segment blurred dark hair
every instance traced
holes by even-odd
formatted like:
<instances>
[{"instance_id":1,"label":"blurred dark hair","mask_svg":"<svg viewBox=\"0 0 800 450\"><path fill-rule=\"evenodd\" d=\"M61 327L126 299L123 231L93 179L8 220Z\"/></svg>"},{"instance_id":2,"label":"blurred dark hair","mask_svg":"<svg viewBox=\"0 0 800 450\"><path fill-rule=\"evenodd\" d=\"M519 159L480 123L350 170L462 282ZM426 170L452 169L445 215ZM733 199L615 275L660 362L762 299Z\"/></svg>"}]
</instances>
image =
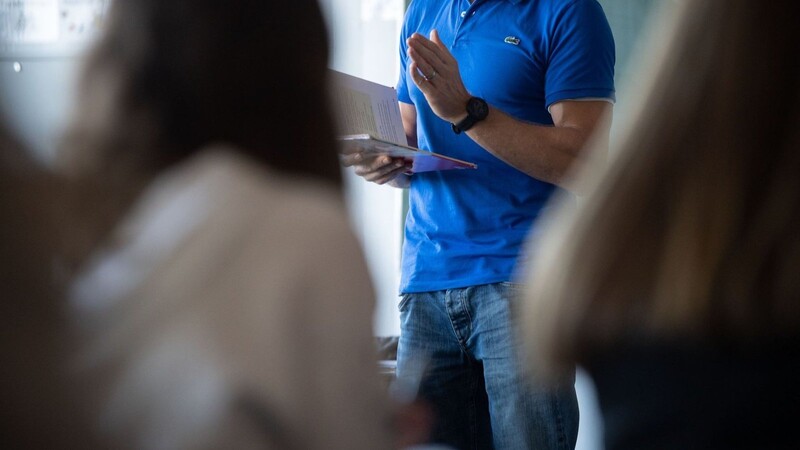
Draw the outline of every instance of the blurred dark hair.
<instances>
[{"instance_id":1,"label":"blurred dark hair","mask_svg":"<svg viewBox=\"0 0 800 450\"><path fill-rule=\"evenodd\" d=\"M0 448L104 448L89 432L85 414L80 405L82 395L67 383L65 355L70 344L63 315L63 299L53 273L54 258L61 243L61 235L67 227L62 207L69 191L59 178L39 165L6 128L0 115L0 240L0 352L3 356L0 377Z\"/></svg>"},{"instance_id":2,"label":"blurred dark hair","mask_svg":"<svg viewBox=\"0 0 800 450\"><path fill-rule=\"evenodd\" d=\"M227 143L272 168L286 172L317 177L341 186L341 176L333 138L333 129L326 90L328 43L325 24L316 0L269 1L259 0L114 0L106 31L89 57L83 73L75 119L68 133L61 161L78 172L125 178L131 173L147 177L169 165L180 161L207 144Z\"/></svg>"}]
</instances>

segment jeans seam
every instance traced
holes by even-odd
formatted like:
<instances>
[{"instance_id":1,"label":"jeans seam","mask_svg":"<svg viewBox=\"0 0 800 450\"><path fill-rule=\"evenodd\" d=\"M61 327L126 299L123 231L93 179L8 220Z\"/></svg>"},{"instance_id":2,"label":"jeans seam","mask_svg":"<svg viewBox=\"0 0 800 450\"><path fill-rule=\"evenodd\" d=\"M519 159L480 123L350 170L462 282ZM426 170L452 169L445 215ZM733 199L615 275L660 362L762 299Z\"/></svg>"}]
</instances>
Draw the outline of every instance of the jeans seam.
<instances>
[{"instance_id":1,"label":"jeans seam","mask_svg":"<svg viewBox=\"0 0 800 450\"><path fill-rule=\"evenodd\" d=\"M557 395L553 395L552 399L556 425L557 435L557 444L558 448L568 450L567 439L563 424L563 419L560 406L559 405L559 399Z\"/></svg>"},{"instance_id":2,"label":"jeans seam","mask_svg":"<svg viewBox=\"0 0 800 450\"><path fill-rule=\"evenodd\" d=\"M473 319L469 309L468 300L470 289L461 289L457 291L458 298L458 302L463 309L467 320L467 334L466 338L462 337L459 343L467 358L467 363L470 370L470 409L469 413L470 423L470 448L474 450L480 450L480 440L478 422L478 410L477 401L479 394L479 389L483 388L482 384L478 382L479 378L475 375L477 361L472 356L467 348L467 341L472 335L473 324ZM451 326L455 326L452 323L451 317ZM482 365L480 370L483 371Z\"/></svg>"},{"instance_id":3,"label":"jeans seam","mask_svg":"<svg viewBox=\"0 0 800 450\"><path fill-rule=\"evenodd\" d=\"M471 361L470 362L468 357L468 365L470 368L470 409L469 413L470 425L470 430L471 448L477 450L478 448L478 443L477 414L476 397L477 383L474 374Z\"/></svg>"},{"instance_id":4,"label":"jeans seam","mask_svg":"<svg viewBox=\"0 0 800 450\"><path fill-rule=\"evenodd\" d=\"M457 327L453 320L453 316L451 311L448 307L447 302L448 298L452 292L452 291L445 293L445 308L447 315L448 320L454 333L457 342L462 351L467 357L468 361L473 361L466 346L466 341L459 332Z\"/></svg>"},{"instance_id":5,"label":"jeans seam","mask_svg":"<svg viewBox=\"0 0 800 450\"><path fill-rule=\"evenodd\" d=\"M468 321L468 325L469 327L468 332L471 337L472 333L473 320L469 311L467 299L466 290L462 290L459 294L460 301L467 317Z\"/></svg>"}]
</instances>

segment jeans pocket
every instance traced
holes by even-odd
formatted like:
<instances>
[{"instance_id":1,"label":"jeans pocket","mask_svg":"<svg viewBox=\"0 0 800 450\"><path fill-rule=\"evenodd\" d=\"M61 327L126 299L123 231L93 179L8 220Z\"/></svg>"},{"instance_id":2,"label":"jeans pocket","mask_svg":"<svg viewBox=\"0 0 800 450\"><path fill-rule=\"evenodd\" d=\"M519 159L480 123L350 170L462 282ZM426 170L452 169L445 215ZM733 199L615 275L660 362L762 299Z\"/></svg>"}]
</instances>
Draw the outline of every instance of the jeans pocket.
<instances>
[{"instance_id":1,"label":"jeans pocket","mask_svg":"<svg viewBox=\"0 0 800 450\"><path fill-rule=\"evenodd\" d=\"M525 285L521 283L505 281L498 284L509 293L512 297L516 297L520 295Z\"/></svg>"},{"instance_id":2,"label":"jeans pocket","mask_svg":"<svg viewBox=\"0 0 800 450\"><path fill-rule=\"evenodd\" d=\"M403 312L412 297L412 294L406 294L401 294L401 298L398 304L398 311Z\"/></svg>"}]
</instances>

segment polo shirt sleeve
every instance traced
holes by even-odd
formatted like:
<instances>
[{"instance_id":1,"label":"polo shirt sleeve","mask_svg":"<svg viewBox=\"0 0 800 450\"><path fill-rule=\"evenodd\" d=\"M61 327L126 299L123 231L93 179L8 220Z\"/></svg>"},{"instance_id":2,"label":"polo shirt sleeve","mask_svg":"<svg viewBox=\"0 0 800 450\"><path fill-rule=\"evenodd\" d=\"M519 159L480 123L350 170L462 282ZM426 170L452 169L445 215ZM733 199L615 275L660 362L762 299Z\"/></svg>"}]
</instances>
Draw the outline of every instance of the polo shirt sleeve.
<instances>
[{"instance_id":1,"label":"polo shirt sleeve","mask_svg":"<svg viewBox=\"0 0 800 450\"><path fill-rule=\"evenodd\" d=\"M550 34L551 41L549 47L548 64L545 75L545 100L548 108L554 103L562 100L592 98L615 100L614 79L615 50L614 41L610 27L600 4L595 0L576 0L554 17Z\"/></svg>"}]
</instances>

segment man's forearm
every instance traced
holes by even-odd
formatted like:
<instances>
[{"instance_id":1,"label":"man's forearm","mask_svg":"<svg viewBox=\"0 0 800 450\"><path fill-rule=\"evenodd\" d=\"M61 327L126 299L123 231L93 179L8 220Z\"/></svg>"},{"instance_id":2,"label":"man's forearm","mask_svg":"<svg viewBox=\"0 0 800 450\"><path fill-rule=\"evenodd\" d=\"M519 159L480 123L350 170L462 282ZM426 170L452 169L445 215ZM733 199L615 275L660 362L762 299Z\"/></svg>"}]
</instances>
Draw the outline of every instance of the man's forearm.
<instances>
[{"instance_id":1,"label":"man's forearm","mask_svg":"<svg viewBox=\"0 0 800 450\"><path fill-rule=\"evenodd\" d=\"M592 133L591 129L569 126L571 125L550 126L527 123L514 118L493 107L487 118L466 132L475 142L501 160L534 178L571 190L577 189L566 176L587 158L582 152ZM607 140L608 126L605 118L594 128L605 135L600 140Z\"/></svg>"}]
</instances>

